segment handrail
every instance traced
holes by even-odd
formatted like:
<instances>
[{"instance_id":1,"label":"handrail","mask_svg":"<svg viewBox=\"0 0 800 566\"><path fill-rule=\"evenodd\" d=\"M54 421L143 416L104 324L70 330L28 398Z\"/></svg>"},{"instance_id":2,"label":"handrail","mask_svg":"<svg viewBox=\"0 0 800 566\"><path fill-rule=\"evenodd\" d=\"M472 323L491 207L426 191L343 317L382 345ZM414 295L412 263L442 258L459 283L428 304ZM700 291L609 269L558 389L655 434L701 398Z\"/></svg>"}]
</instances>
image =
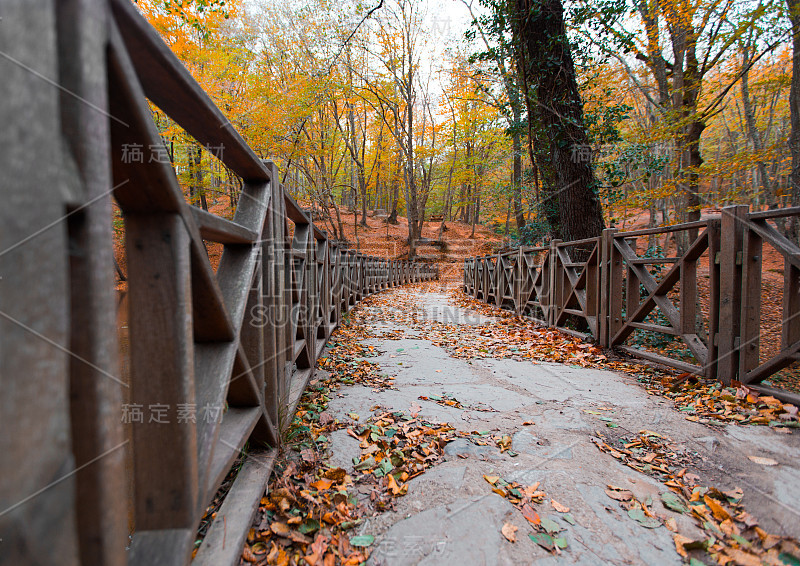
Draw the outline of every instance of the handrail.
<instances>
[{"instance_id":1,"label":"handrail","mask_svg":"<svg viewBox=\"0 0 800 566\"><path fill-rule=\"evenodd\" d=\"M800 247L766 221L800 215L800 207L751 212L746 207L732 206L705 220L624 232L606 228L600 237L571 241L552 241L549 246L534 248L544 253L534 264L534 258L516 262L513 271L496 263L497 258L510 258L516 253L524 259L528 247L464 260L464 291L480 300L531 318L542 324L595 341L605 348L617 347L628 354L730 383L735 379L792 403L800 401L798 394L761 386L762 381L800 359L800 260ZM783 293L781 324L781 344L762 344L763 302L774 297L763 298L762 250L766 244L784 259L783 281L775 286L774 294ZM642 332L679 339L683 349L696 363L624 344L627 339ZM679 252L672 257L650 258L639 255L649 244L638 240L644 236L655 237L689 231ZM566 252L569 247L594 244L578 262ZM707 283L698 276L698 268L707 272ZM759 350L767 354L767 360L759 358ZM661 273L661 264L670 266ZM701 287L704 301L699 301Z\"/></svg>"},{"instance_id":2,"label":"handrail","mask_svg":"<svg viewBox=\"0 0 800 566\"><path fill-rule=\"evenodd\" d=\"M245 508L232 515L221 508L194 560L198 564L239 564L241 549L285 431L324 346L345 313L369 295L397 286L438 278L436 266L364 255L328 238L282 184L276 164L260 159L143 17L128 0L89 0L7 7L12 20L29 23L0 36L0 50L10 58L1 60L0 109L8 132L26 131L13 152L0 153L0 170L9 175L10 201L2 209L3 315L3 372L18 381L0 415L0 427L26 442L13 444L0 464L0 471L15 493L1 492L2 509L20 508L5 516L4 541L18 563L147 564L189 564L202 515L245 445L250 446L244 479L236 478L226 499ZM154 159L126 160L124 147L153 148L164 144L152 119L149 99L242 179L243 187L232 221L187 204L172 165ZM114 318L112 197L123 214L129 319L125 354L129 375L119 377L120 342ZM61 82L63 96L11 61L24 61ZM209 262L207 242L223 244L216 271ZM56 540L56 545L28 545L29 540ZM53 166L41 166L41 151L52 157ZM47 525L29 521L30 516L51 517ZM19 495L37 494L19 503Z\"/></svg>"}]
</instances>

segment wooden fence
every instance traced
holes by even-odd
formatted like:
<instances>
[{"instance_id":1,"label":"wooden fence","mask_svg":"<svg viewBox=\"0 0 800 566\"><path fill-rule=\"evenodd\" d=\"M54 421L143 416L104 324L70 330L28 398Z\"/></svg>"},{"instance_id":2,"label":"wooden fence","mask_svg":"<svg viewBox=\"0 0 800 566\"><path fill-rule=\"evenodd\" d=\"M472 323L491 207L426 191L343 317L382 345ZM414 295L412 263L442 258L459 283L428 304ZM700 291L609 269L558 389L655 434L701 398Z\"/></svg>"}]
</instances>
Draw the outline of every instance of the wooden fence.
<instances>
[{"instance_id":1,"label":"wooden fence","mask_svg":"<svg viewBox=\"0 0 800 566\"><path fill-rule=\"evenodd\" d=\"M632 355L729 384L734 380L794 404L800 403L800 373L795 362L800 358L800 247L785 237L780 229L800 215L800 207L749 213L747 206L731 206L704 220L667 227L622 232L607 228L600 237L571 242L553 241L546 247L523 247L495 255L466 259L464 267L464 291L476 298L583 338L591 338L604 348L616 348ZM765 257L778 267L764 267Z\"/></svg>"},{"instance_id":2,"label":"wooden fence","mask_svg":"<svg viewBox=\"0 0 800 566\"><path fill-rule=\"evenodd\" d=\"M248 455L194 559L199 564L238 564L241 547L270 473L280 439L326 341L346 311L367 295L398 285L436 278L435 267L365 256L329 240L280 184L276 165L258 158L129 0L29 0L4 3L0 50L3 198L0 222L0 369L3 386L1 410L0 564L187 564L191 558L201 517L245 445ZM244 184L232 221L186 204L172 165L150 155L163 146L147 100L158 106L201 144L223 150L217 156ZM123 213L128 286L128 375L120 371L113 276L112 197ZM207 251L209 241L225 246L217 269L212 268Z\"/></svg>"}]
</instances>

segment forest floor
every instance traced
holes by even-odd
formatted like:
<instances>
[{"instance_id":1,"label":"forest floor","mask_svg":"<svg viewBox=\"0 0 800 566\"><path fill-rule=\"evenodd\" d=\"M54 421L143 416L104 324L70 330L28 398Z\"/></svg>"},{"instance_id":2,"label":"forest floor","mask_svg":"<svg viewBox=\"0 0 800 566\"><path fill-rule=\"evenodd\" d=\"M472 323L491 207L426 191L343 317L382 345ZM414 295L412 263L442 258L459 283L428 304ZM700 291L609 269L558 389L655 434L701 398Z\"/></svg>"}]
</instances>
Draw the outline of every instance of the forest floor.
<instances>
[{"instance_id":1,"label":"forest floor","mask_svg":"<svg viewBox=\"0 0 800 566\"><path fill-rule=\"evenodd\" d=\"M750 391L689 382L651 367L609 358L594 346L479 303L437 282L381 292L360 303L333 335L299 407L242 556L242 564L479 564L554 563L577 564L798 564L800 529L800 438L797 408Z\"/></svg>"}]
</instances>

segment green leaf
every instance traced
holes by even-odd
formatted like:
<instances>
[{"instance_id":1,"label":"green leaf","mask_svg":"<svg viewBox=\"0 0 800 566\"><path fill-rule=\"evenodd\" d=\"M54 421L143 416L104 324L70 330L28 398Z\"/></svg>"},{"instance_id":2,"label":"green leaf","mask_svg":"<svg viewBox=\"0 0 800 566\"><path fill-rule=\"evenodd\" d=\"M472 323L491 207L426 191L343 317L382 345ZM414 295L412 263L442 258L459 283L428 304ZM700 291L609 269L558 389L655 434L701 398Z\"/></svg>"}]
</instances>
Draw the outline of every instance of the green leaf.
<instances>
[{"instance_id":1,"label":"green leaf","mask_svg":"<svg viewBox=\"0 0 800 566\"><path fill-rule=\"evenodd\" d=\"M565 537L559 537L554 539L554 542L557 547L561 549L566 549L568 545L567 541Z\"/></svg>"},{"instance_id":2,"label":"green leaf","mask_svg":"<svg viewBox=\"0 0 800 566\"><path fill-rule=\"evenodd\" d=\"M681 513L686 513L689 511L688 508L680 497L675 493L670 491L661 494L661 499L664 505L668 508L674 511Z\"/></svg>"},{"instance_id":3,"label":"green leaf","mask_svg":"<svg viewBox=\"0 0 800 566\"><path fill-rule=\"evenodd\" d=\"M549 551L552 551L554 548L554 542L551 536L547 534L543 533L532 533L534 534L529 534L529 538L533 541Z\"/></svg>"},{"instance_id":4,"label":"green leaf","mask_svg":"<svg viewBox=\"0 0 800 566\"><path fill-rule=\"evenodd\" d=\"M320 527L319 521L312 519L308 519L298 527L298 531L303 534L306 534L317 531Z\"/></svg>"},{"instance_id":5,"label":"green leaf","mask_svg":"<svg viewBox=\"0 0 800 566\"><path fill-rule=\"evenodd\" d=\"M641 507L636 507L629 510L628 513L629 517L637 521L638 523L647 528L653 529L661 526L661 522L654 518L646 516L644 512Z\"/></svg>"},{"instance_id":6,"label":"green leaf","mask_svg":"<svg viewBox=\"0 0 800 566\"><path fill-rule=\"evenodd\" d=\"M360 535L358 536L354 536L350 538L350 544L355 547L368 547L374 543L374 536L370 535Z\"/></svg>"},{"instance_id":7,"label":"green leaf","mask_svg":"<svg viewBox=\"0 0 800 566\"><path fill-rule=\"evenodd\" d=\"M356 465L355 464L355 469L361 471L365 470L370 469L375 466L375 461L374 457L370 456L370 457Z\"/></svg>"},{"instance_id":8,"label":"green leaf","mask_svg":"<svg viewBox=\"0 0 800 566\"><path fill-rule=\"evenodd\" d=\"M800 566L800 558L796 557L796 556L789 553L783 552L778 555L778 559L782 562L788 566Z\"/></svg>"},{"instance_id":9,"label":"green leaf","mask_svg":"<svg viewBox=\"0 0 800 566\"><path fill-rule=\"evenodd\" d=\"M390 472L393 468L392 462L388 458L384 458L381 462L379 466L373 472L375 476L379 478L384 476Z\"/></svg>"},{"instance_id":10,"label":"green leaf","mask_svg":"<svg viewBox=\"0 0 800 566\"><path fill-rule=\"evenodd\" d=\"M541 525L549 534L560 532L561 528L556 522L549 518L541 518Z\"/></svg>"},{"instance_id":11,"label":"green leaf","mask_svg":"<svg viewBox=\"0 0 800 566\"><path fill-rule=\"evenodd\" d=\"M576 522L571 513L567 513L562 515L562 519L564 520L571 525L576 525Z\"/></svg>"}]
</instances>

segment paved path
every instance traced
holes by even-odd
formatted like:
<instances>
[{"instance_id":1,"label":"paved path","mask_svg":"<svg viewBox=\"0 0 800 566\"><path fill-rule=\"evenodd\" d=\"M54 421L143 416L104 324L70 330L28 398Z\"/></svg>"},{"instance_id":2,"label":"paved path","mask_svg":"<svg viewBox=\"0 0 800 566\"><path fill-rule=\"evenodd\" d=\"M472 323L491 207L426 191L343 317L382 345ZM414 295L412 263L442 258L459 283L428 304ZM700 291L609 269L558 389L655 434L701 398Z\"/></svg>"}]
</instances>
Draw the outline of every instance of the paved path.
<instances>
[{"instance_id":1,"label":"paved path","mask_svg":"<svg viewBox=\"0 0 800 566\"><path fill-rule=\"evenodd\" d=\"M376 311L376 333L401 329L405 337L394 341L366 340L383 353L370 359L395 378L396 390L377 391L358 385L340 387L327 412L346 422L348 412L368 416L377 405L406 412L417 402L424 417L445 421L462 431L488 431L512 435L516 458L502 453L496 446L477 446L461 438L446 446L446 460L410 482L408 494L396 500L395 509L368 519L358 533L375 535L371 564L681 564L670 531L663 527L647 529L632 519L605 492L608 483L626 488L642 501L652 497L654 512L676 519L681 534L703 536L688 516L673 513L661 505L659 495L667 490L661 482L628 468L592 444L596 431L611 432L596 413L609 416L617 426L613 432L634 434L643 429L653 430L685 445L703 480L722 489L743 488L745 508L770 532L800 538L800 434L779 434L765 427L732 426L715 429L685 420L668 400L648 394L632 377L611 372L545 363L492 359L475 360L455 359L427 340L412 338L419 333ZM519 510L492 491L483 474L496 475L525 484L539 482L548 499L536 509L562 526L570 546L558 556L553 556L528 538L529 527ZM412 292L420 309L420 318L462 324L492 324L492 319L453 306L446 294ZM331 435L332 464L352 469L352 457L360 454L359 444L342 429ZM498 412L457 409L418 399L445 392L468 406L488 405ZM517 542L511 544L501 536L501 527L508 521L519 528ZM570 525L550 505L549 498L569 507L576 524ZM767 467L749 461L748 455L774 458L780 465Z\"/></svg>"}]
</instances>

